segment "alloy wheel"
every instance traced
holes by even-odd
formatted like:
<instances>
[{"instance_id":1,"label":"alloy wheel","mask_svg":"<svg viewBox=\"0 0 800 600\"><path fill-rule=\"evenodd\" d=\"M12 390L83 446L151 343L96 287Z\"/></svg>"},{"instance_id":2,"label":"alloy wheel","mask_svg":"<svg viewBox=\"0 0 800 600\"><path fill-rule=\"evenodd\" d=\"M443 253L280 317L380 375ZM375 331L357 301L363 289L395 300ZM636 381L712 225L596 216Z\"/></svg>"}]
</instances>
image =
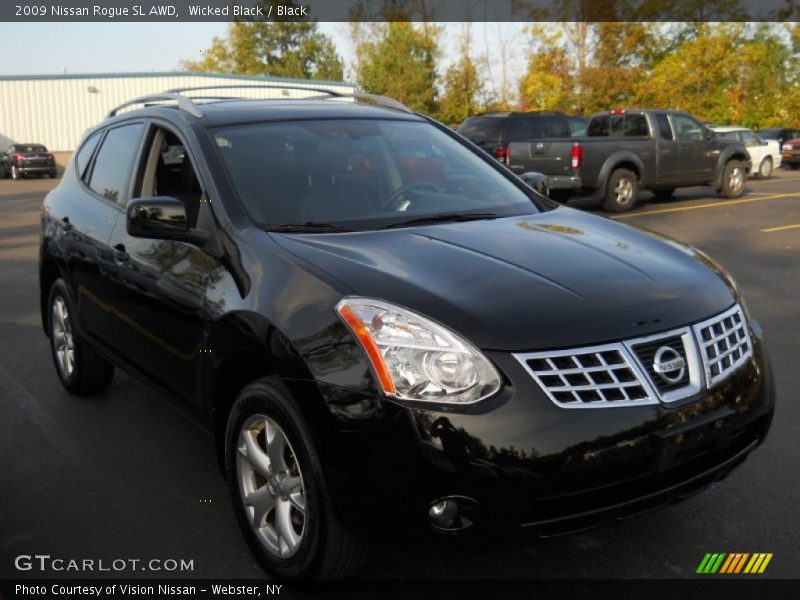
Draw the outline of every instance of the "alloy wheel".
<instances>
[{"instance_id":1,"label":"alloy wheel","mask_svg":"<svg viewBox=\"0 0 800 600\"><path fill-rule=\"evenodd\" d=\"M732 169L729 178L729 187L734 193L738 193L739 190L743 187L744 183L744 170L740 167L737 166Z\"/></svg>"},{"instance_id":2,"label":"alloy wheel","mask_svg":"<svg viewBox=\"0 0 800 600\"><path fill-rule=\"evenodd\" d=\"M278 558L286 559L296 554L302 543L306 530L306 499L303 478L297 456L282 429L270 418L262 414L251 415L243 424L238 435L236 462L240 496L247 517L258 539L268 552Z\"/></svg>"},{"instance_id":3,"label":"alloy wheel","mask_svg":"<svg viewBox=\"0 0 800 600\"><path fill-rule=\"evenodd\" d=\"M71 377L75 369L75 349L71 318L66 304L63 297L57 296L53 302L51 313L51 332L58 368L63 378L67 380Z\"/></svg>"},{"instance_id":4,"label":"alloy wheel","mask_svg":"<svg viewBox=\"0 0 800 600\"><path fill-rule=\"evenodd\" d=\"M618 180L615 187L615 191L616 201L621 205L625 205L631 202L633 195L633 183L628 179L624 177Z\"/></svg>"}]
</instances>

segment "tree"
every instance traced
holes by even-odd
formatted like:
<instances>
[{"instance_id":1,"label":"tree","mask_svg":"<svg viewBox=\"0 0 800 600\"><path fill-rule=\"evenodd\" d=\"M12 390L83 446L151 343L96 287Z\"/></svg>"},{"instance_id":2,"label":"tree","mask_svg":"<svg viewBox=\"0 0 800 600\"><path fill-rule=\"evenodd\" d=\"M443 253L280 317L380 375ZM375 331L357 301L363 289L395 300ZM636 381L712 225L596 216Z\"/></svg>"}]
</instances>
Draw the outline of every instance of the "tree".
<instances>
[{"instance_id":1,"label":"tree","mask_svg":"<svg viewBox=\"0 0 800 600\"><path fill-rule=\"evenodd\" d=\"M459 59L449 67L444 77L444 92L440 101L439 118L444 122L450 124L457 124L478 111L477 99L483 88L476 65L472 60L469 53L471 42L470 23L465 23L459 46Z\"/></svg>"},{"instance_id":2,"label":"tree","mask_svg":"<svg viewBox=\"0 0 800 600\"><path fill-rule=\"evenodd\" d=\"M530 26L529 31L533 40L527 71L520 81L520 109L525 110L560 110L572 112L576 107L575 80L573 73L573 64L564 45L562 31L543 24Z\"/></svg>"},{"instance_id":3,"label":"tree","mask_svg":"<svg viewBox=\"0 0 800 600\"><path fill-rule=\"evenodd\" d=\"M318 24L311 22L235 22L230 25L226 38L215 37L200 61L184 61L184 66L187 70L202 72L220 72L250 75L268 75L272 76L340 81L343 77L343 65L330 38L318 31Z\"/></svg>"},{"instance_id":4,"label":"tree","mask_svg":"<svg viewBox=\"0 0 800 600\"><path fill-rule=\"evenodd\" d=\"M413 110L428 114L437 114L437 77L436 68L439 52L437 40L439 28L429 24L415 26L408 22L390 22L377 25L371 38L359 44L357 50L360 66L358 82L367 92L386 95L401 101Z\"/></svg>"},{"instance_id":5,"label":"tree","mask_svg":"<svg viewBox=\"0 0 800 600\"><path fill-rule=\"evenodd\" d=\"M732 24L706 25L698 29L696 37L686 40L652 67L652 71L635 84L633 96L638 104L651 107L666 107L685 110L716 123L744 125L754 127L785 124L797 118L792 112L792 82L796 72L796 64L786 40L770 25L763 24L753 28L737 22Z\"/></svg>"}]
</instances>

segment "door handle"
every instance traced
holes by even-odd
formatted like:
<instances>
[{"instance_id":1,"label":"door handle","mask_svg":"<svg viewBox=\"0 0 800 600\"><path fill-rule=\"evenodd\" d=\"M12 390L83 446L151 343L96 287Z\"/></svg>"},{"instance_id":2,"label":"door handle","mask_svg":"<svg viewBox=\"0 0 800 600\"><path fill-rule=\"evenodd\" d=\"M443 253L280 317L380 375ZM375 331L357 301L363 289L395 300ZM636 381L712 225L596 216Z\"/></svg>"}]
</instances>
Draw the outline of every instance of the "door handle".
<instances>
[{"instance_id":1,"label":"door handle","mask_svg":"<svg viewBox=\"0 0 800 600\"><path fill-rule=\"evenodd\" d=\"M114 257L115 261L120 262L125 262L129 260L129 256L124 245L120 243L121 244L117 244L113 247L114 253Z\"/></svg>"}]
</instances>

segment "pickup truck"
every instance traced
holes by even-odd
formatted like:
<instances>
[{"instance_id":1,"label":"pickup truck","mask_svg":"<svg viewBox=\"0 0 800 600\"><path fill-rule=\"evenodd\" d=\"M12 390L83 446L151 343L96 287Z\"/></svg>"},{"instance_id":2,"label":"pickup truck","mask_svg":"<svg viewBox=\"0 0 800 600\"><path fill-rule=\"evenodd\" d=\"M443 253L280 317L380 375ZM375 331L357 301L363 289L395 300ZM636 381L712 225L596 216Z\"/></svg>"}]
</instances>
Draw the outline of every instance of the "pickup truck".
<instances>
[{"instance_id":1,"label":"pickup truck","mask_svg":"<svg viewBox=\"0 0 800 600\"><path fill-rule=\"evenodd\" d=\"M535 172L545 175L548 194L555 200L565 201L572 195L601 199L606 210L620 213L631 209L636 205L639 189L648 189L658 197L669 198L676 188L711 184L722 196L733 198L742 194L752 162L743 143L719 137L688 113L670 110L616 110L596 113L589 120L586 137L557 138L509 144L505 158L506 165L525 180L528 173Z\"/></svg>"}]
</instances>

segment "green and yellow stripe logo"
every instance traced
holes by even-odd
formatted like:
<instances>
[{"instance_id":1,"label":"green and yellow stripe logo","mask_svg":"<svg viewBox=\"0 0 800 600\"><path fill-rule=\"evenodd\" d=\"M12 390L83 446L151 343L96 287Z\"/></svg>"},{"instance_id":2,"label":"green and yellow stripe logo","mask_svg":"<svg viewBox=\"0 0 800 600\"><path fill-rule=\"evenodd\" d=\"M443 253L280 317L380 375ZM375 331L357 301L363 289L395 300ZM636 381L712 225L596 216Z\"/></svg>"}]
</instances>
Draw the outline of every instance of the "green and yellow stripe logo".
<instances>
[{"instance_id":1,"label":"green and yellow stripe logo","mask_svg":"<svg viewBox=\"0 0 800 600\"><path fill-rule=\"evenodd\" d=\"M764 573L773 556L773 553L706 553L703 559L697 569L696 573L701 574L760 574Z\"/></svg>"}]
</instances>

